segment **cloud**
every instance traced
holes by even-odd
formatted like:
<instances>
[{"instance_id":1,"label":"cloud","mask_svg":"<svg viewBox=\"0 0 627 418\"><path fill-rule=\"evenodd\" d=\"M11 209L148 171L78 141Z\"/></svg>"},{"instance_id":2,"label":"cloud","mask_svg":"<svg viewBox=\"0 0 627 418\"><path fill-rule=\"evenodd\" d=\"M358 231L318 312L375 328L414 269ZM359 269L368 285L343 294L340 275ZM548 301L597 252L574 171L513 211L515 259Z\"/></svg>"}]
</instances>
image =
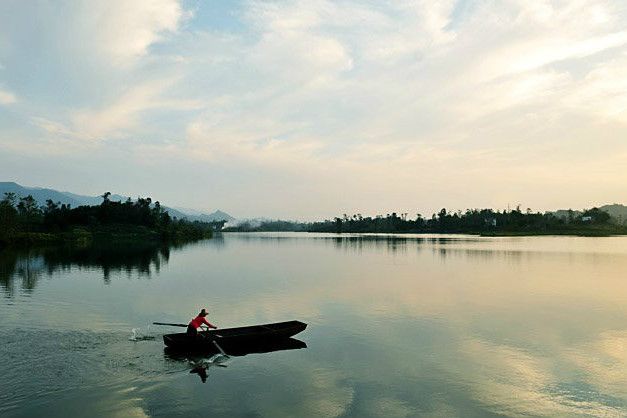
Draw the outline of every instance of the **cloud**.
<instances>
[{"instance_id":1,"label":"cloud","mask_svg":"<svg viewBox=\"0 0 627 418\"><path fill-rule=\"evenodd\" d=\"M119 0L110 1L81 1L72 7L73 14L68 23L69 35L67 40L71 42L66 48L76 48L85 52L98 55L115 65L125 65L132 64L137 59L147 54L150 46L165 39L170 35L176 32L181 22L186 16L178 0L142 0L130 2ZM65 20L63 16L56 17Z\"/></svg>"},{"instance_id":2,"label":"cloud","mask_svg":"<svg viewBox=\"0 0 627 418\"><path fill-rule=\"evenodd\" d=\"M128 136L130 131L137 126L142 115L151 110L159 109L176 110L194 110L202 107L199 101L164 97L164 93L177 79L158 79L147 81L131 87L119 96L114 98L112 102L95 109L83 109L72 112L71 117L72 125L78 133L87 139L112 138Z\"/></svg>"},{"instance_id":3,"label":"cloud","mask_svg":"<svg viewBox=\"0 0 627 418\"><path fill-rule=\"evenodd\" d=\"M48 119L40 117L32 117L31 120L33 124L41 129L47 133L55 136L72 137L76 137L77 133L68 128L63 124L58 122L52 121Z\"/></svg>"},{"instance_id":4,"label":"cloud","mask_svg":"<svg viewBox=\"0 0 627 418\"><path fill-rule=\"evenodd\" d=\"M17 102L17 98L16 95L8 91L1 89L0 90L0 105L9 105Z\"/></svg>"},{"instance_id":5,"label":"cloud","mask_svg":"<svg viewBox=\"0 0 627 418\"><path fill-rule=\"evenodd\" d=\"M603 120L615 120L627 124L627 82L623 76L624 72L627 67L627 53L623 53L618 57L598 65L576 84L571 93L566 96L565 103L582 112L599 116Z\"/></svg>"},{"instance_id":6,"label":"cloud","mask_svg":"<svg viewBox=\"0 0 627 418\"><path fill-rule=\"evenodd\" d=\"M112 102L97 108L75 110L69 113L67 122L63 123L40 117L32 117L33 123L44 131L57 137L73 138L77 140L95 140L125 138L140 124L142 116L151 110L160 109L171 111L194 110L202 108L202 104L198 101L165 97L163 93L171 85L177 81L175 79L163 80L159 79L144 82L130 88L117 97L113 98Z\"/></svg>"},{"instance_id":7,"label":"cloud","mask_svg":"<svg viewBox=\"0 0 627 418\"><path fill-rule=\"evenodd\" d=\"M122 0L72 1L60 1L54 5L42 0L19 5L12 2L5 2L0 8L4 9L0 21L0 28L3 38L0 42L0 56L5 64L10 62L12 68L19 68L23 61L42 64L50 68L57 66L65 67L71 72L79 70L83 63L91 61L101 65L125 68L137 63L140 58L149 54L149 49L155 44L165 41L176 34L180 25L192 15L183 9L179 0L142 0L127 2ZM37 21L37 25L28 24Z\"/></svg>"},{"instance_id":8,"label":"cloud","mask_svg":"<svg viewBox=\"0 0 627 418\"><path fill-rule=\"evenodd\" d=\"M183 12L178 0L152 0L148 1L135 1L131 3L124 1L119 1L120 5L114 5L109 1L99 3L100 8L93 13L89 13L91 17L97 16L97 20L101 25L99 29L97 38L98 42L110 56L126 59L144 55L147 51L148 47L163 38L165 34L175 32L183 16ZM122 26L125 30L119 30Z\"/></svg>"},{"instance_id":9,"label":"cloud","mask_svg":"<svg viewBox=\"0 0 627 418\"><path fill-rule=\"evenodd\" d=\"M580 79L573 70L551 67L564 61L577 61L610 49L623 47L627 39L623 31L616 31L607 17L583 24L579 17L590 7L599 16L610 16L614 10L601 2L586 1L563 10L552 5L542 8L529 6L524 3L510 2L506 6L480 7L475 16L450 28L453 2L440 2L433 8L420 3L400 3L387 9L368 9L358 2L335 3L323 2L253 3L248 18L259 35L258 41L241 45L246 64L262 75L263 93L256 97L258 107L263 106L270 117L278 123L294 123L302 112L307 118L290 140L297 141L302 137L317 136L322 142L375 141L381 144L393 142L432 142L434 134L457 135L456 128L469 129L450 118L479 123L482 116L534 103L540 108L559 108L566 93ZM333 137L323 138L320 131L327 128ZM431 123L421 125L423 114ZM431 68L437 68L442 74L433 73ZM341 122L333 120L332 111ZM490 32L481 29L492 25Z\"/></svg>"}]
</instances>

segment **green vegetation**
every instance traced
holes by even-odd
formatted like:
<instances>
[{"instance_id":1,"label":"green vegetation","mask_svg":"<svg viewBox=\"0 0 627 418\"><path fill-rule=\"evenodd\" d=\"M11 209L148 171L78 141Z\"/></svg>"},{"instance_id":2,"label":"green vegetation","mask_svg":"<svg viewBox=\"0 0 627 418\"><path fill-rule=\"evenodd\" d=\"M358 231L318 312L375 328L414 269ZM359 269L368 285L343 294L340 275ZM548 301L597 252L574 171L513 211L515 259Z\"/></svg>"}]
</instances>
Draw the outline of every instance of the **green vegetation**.
<instances>
[{"instance_id":1,"label":"green vegetation","mask_svg":"<svg viewBox=\"0 0 627 418\"><path fill-rule=\"evenodd\" d=\"M94 241L130 242L140 240L147 241L188 241L211 237L214 230L221 228L225 222L194 222L173 218L163 209L158 201L153 203L150 198L138 198L134 203L130 198L125 202L110 201L110 192L103 194L103 201L100 205L72 208L68 205L47 201L45 206L40 207L31 195L17 199L14 193L6 193L0 204L0 245L69 242L84 244Z\"/></svg>"},{"instance_id":2,"label":"green vegetation","mask_svg":"<svg viewBox=\"0 0 627 418\"><path fill-rule=\"evenodd\" d=\"M493 235L574 235L601 236L621 234L627 234L627 226L612 222L609 214L597 208L593 208L576 214L572 211L571 216L561 217L551 213L535 213L528 209L523 212L519 207L514 210L501 212L490 209L470 209L465 211L449 212L444 209L428 218L424 218L418 213L414 219L409 219L407 213L399 215L394 213L384 216L364 217L360 214L349 216L345 214L341 217L320 222L305 223L284 221L265 221L258 224L244 223L234 227L225 228L225 231L251 232L256 231L289 231L345 233L455 233Z\"/></svg>"}]
</instances>

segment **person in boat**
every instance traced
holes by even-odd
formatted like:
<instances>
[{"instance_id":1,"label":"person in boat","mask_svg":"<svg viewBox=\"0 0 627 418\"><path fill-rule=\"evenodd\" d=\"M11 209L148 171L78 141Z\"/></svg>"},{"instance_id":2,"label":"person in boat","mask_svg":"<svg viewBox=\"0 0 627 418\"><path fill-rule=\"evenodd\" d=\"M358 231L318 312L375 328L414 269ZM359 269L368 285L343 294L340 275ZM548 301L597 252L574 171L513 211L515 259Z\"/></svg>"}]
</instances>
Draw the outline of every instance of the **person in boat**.
<instances>
[{"instance_id":1,"label":"person in boat","mask_svg":"<svg viewBox=\"0 0 627 418\"><path fill-rule=\"evenodd\" d=\"M209 328L217 329L217 327L207 321L205 317L208 315L207 311L203 308L197 316L189 322L187 329L187 334L190 335L194 335L194 336L198 335L198 330L202 325L206 325Z\"/></svg>"}]
</instances>

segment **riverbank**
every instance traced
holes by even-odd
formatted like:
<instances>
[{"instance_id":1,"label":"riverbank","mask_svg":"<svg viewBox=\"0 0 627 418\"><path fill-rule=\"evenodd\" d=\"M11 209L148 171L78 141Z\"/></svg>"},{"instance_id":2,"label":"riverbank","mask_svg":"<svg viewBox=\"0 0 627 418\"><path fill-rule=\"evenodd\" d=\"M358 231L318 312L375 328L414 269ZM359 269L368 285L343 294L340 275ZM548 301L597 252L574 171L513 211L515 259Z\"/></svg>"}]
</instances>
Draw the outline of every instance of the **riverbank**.
<instances>
[{"instance_id":1,"label":"riverbank","mask_svg":"<svg viewBox=\"0 0 627 418\"><path fill-rule=\"evenodd\" d=\"M241 233L276 232L296 232L332 234L384 234L407 235L413 234L424 235L438 234L445 235L452 234L489 237L513 237L518 236L522 237L529 236L570 236L593 237L627 236L627 228L617 228L613 229L599 228L584 229L580 228L533 231L440 231L418 230L392 231L372 231L368 230L362 231L352 231L336 232L325 230L278 230L254 229L244 230L231 228L224 231L225 233L234 232Z\"/></svg>"},{"instance_id":2,"label":"riverbank","mask_svg":"<svg viewBox=\"0 0 627 418\"><path fill-rule=\"evenodd\" d=\"M484 232L477 235L488 237L514 237L519 236L523 237L530 236L568 236L593 237L627 236L627 230L619 231L607 231L585 230L571 230L567 231L560 230L556 231L510 231L488 232Z\"/></svg>"}]
</instances>

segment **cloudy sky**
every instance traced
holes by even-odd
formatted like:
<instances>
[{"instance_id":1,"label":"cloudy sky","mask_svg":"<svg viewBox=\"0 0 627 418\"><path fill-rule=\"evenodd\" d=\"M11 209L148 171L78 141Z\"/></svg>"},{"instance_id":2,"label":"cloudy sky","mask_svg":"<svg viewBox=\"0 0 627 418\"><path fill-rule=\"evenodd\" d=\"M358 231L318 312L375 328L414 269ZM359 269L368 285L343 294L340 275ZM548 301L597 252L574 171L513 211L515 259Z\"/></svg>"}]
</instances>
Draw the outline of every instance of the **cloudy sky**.
<instances>
[{"instance_id":1,"label":"cloudy sky","mask_svg":"<svg viewBox=\"0 0 627 418\"><path fill-rule=\"evenodd\" d=\"M538 210L627 202L627 3L623 0L563 0L273 1L167 0L39 1L5 0L0 3L0 180L95 195L107 190L123 194L149 196L167 204L208 210L219 208L239 217L261 216L306 219L324 218L343 213L421 212L425 216L440 208L523 206Z\"/></svg>"}]
</instances>

